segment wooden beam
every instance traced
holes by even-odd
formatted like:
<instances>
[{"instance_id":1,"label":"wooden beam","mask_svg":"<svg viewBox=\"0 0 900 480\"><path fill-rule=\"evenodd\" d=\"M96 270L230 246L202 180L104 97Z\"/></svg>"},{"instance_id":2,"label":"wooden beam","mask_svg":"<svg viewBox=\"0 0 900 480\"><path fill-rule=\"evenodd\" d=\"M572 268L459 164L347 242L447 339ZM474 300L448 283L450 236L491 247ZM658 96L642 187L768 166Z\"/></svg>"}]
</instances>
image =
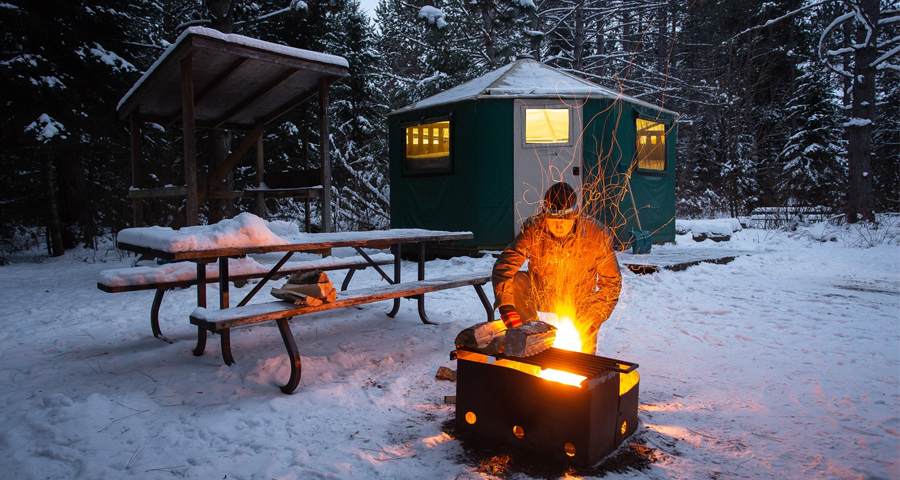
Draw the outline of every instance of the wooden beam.
<instances>
[{"instance_id":1,"label":"wooden beam","mask_svg":"<svg viewBox=\"0 0 900 480\"><path fill-rule=\"evenodd\" d=\"M215 128L219 128L235 115L241 112L254 103L258 101L266 95L284 83L301 70L295 69L290 69L272 81L257 90L217 120Z\"/></svg>"},{"instance_id":2,"label":"wooden beam","mask_svg":"<svg viewBox=\"0 0 900 480\"><path fill-rule=\"evenodd\" d=\"M199 104L213 91L228 79L234 76L237 72L239 70L249 62L249 58L239 58L229 66L226 70L221 73L194 96L194 102L195 106ZM178 111L171 117L167 123L173 123L181 119L182 112Z\"/></svg>"},{"instance_id":3,"label":"wooden beam","mask_svg":"<svg viewBox=\"0 0 900 480\"><path fill-rule=\"evenodd\" d=\"M319 108L320 132L320 153L322 164L321 168L322 176L322 184L324 189L321 201L322 223L322 231L327 233L332 231L331 218L331 176L330 142L328 109L329 104L328 87L329 85L324 77L319 81L320 110Z\"/></svg>"},{"instance_id":4,"label":"wooden beam","mask_svg":"<svg viewBox=\"0 0 900 480\"><path fill-rule=\"evenodd\" d=\"M197 189L197 201L201 203L205 202L210 197L212 192L219 183L227 177L229 173L233 170L243 157L263 134L263 123L258 123L248 134L237 147L209 176L208 180ZM185 210L181 209L174 217L170 225L171 228L176 229L184 225L187 219Z\"/></svg>"},{"instance_id":5,"label":"wooden beam","mask_svg":"<svg viewBox=\"0 0 900 480\"><path fill-rule=\"evenodd\" d=\"M264 146L263 144L264 136L261 135L257 142L257 156L256 160L257 176L257 187L261 188L264 178ZM265 195L260 191L256 196L257 217L265 219Z\"/></svg>"},{"instance_id":6,"label":"wooden beam","mask_svg":"<svg viewBox=\"0 0 900 480\"><path fill-rule=\"evenodd\" d=\"M200 201L198 193L196 146L195 130L193 76L192 54L190 53L181 60L181 67L183 86L183 108L184 151L185 163L186 206L184 223L188 226L197 225L199 220L199 205Z\"/></svg>"},{"instance_id":7,"label":"wooden beam","mask_svg":"<svg viewBox=\"0 0 900 480\"><path fill-rule=\"evenodd\" d=\"M139 118L139 111L135 110L129 115L130 131L131 162L132 170L132 188L139 188L143 187L142 174L141 141L141 122ZM143 202L141 199L133 197L133 212L134 216L133 227L144 227Z\"/></svg>"},{"instance_id":8,"label":"wooden beam","mask_svg":"<svg viewBox=\"0 0 900 480\"><path fill-rule=\"evenodd\" d=\"M296 107L314 98L319 93L318 88L313 88L302 93L284 104L280 107L269 114L263 121L267 124Z\"/></svg>"},{"instance_id":9,"label":"wooden beam","mask_svg":"<svg viewBox=\"0 0 900 480\"><path fill-rule=\"evenodd\" d=\"M185 186L169 186L170 187L131 189L128 194L130 198L135 199L170 197L185 197L187 190Z\"/></svg>"}]
</instances>

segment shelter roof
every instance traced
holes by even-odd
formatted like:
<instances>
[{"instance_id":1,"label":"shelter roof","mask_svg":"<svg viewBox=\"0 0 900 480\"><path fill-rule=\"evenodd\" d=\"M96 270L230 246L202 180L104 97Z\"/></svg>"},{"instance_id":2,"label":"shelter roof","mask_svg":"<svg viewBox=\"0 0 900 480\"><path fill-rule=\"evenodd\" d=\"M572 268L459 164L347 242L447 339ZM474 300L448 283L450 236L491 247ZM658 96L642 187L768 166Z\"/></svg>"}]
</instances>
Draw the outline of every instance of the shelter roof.
<instances>
[{"instance_id":1,"label":"shelter roof","mask_svg":"<svg viewBox=\"0 0 900 480\"><path fill-rule=\"evenodd\" d=\"M625 101L668 113L675 114L651 103L631 97L562 71L530 58L520 58L512 63L452 88L390 113L401 113L436 106L483 98L566 98L583 100L601 98Z\"/></svg>"},{"instance_id":2,"label":"shelter roof","mask_svg":"<svg viewBox=\"0 0 900 480\"><path fill-rule=\"evenodd\" d=\"M122 98L117 107L121 119L125 119L133 112L138 112L141 120L169 124L181 118L183 104L182 95L185 74L182 70L182 60L190 56L194 98L194 116L199 127L241 130L249 130L258 122L267 123L318 94L321 80L330 85L348 74L349 63L343 57L305 50L201 27L192 27L185 30Z\"/></svg>"}]
</instances>

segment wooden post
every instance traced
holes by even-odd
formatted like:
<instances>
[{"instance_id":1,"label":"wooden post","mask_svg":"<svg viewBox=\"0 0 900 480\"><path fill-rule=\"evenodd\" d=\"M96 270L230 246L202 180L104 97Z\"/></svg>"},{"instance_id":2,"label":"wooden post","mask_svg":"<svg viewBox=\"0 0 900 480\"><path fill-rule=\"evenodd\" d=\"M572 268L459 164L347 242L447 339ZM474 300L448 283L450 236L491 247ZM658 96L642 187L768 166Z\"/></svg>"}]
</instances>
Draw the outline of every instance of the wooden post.
<instances>
[{"instance_id":1,"label":"wooden post","mask_svg":"<svg viewBox=\"0 0 900 480\"><path fill-rule=\"evenodd\" d=\"M192 56L190 52L181 62L183 85L183 121L186 192L186 212L185 225L190 226L197 225L199 220L199 213L197 167L194 110L194 92L192 62Z\"/></svg>"},{"instance_id":2,"label":"wooden post","mask_svg":"<svg viewBox=\"0 0 900 480\"><path fill-rule=\"evenodd\" d=\"M261 188L264 181L264 147L263 143L264 135L261 135L257 141L257 188ZM266 210L265 203L265 195L261 192L257 192L257 215L261 218L265 219Z\"/></svg>"},{"instance_id":3,"label":"wooden post","mask_svg":"<svg viewBox=\"0 0 900 480\"><path fill-rule=\"evenodd\" d=\"M322 165L321 171L322 175L323 194L321 198L322 228L323 232L332 232L331 219L331 175L330 142L328 110L329 103L328 94L328 85L325 78L320 79L320 110L319 114L321 139L320 146Z\"/></svg>"},{"instance_id":4,"label":"wooden post","mask_svg":"<svg viewBox=\"0 0 900 480\"><path fill-rule=\"evenodd\" d=\"M141 139L141 123L139 119L139 110L135 109L129 116L130 129L131 141L130 139L132 174L132 188L143 188L142 176ZM133 198L133 210L134 216L133 227L144 227L143 200L140 198Z\"/></svg>"}]
</instances>

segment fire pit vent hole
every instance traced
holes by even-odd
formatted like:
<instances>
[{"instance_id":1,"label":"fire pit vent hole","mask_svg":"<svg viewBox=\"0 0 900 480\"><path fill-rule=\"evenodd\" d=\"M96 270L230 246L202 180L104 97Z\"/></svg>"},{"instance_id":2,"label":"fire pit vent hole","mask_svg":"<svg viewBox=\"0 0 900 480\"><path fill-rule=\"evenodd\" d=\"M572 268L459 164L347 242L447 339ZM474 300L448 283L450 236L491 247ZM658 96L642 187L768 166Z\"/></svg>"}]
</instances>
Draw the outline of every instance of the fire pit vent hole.
<instances>
[{"instance_id":1,"label":"fire pit vent hole","mask_svg":"<svg viewBox=\"0 0 900 480\"><path fill-rule=\"evenodd\" d=\"M476 415L472 412L471 411L466 413L465 418L468 424L475 424L477 420L477 419Z\"/></svg>"},{"instance_id":2,"label":"fire pit vent hole","mask_svg":"<svg viewBox=\"0 0 900 480\"><path fill-rule=\"evenodd\" d=\"M627 421L623 421L621 428L621 434L623 434L624 435L627 430Z\"/></svg>"},{"instance_id":3,"label":"fire pit vent hole","mask_svg":"<svg viewBox=\"0 0 900 480\"><path fill-rule=\"evenodd\" d=\"M574 457L576 455L576 451L575 446L571 443L567 442L564 446L564 448L566 455L570 457Z\"/></svg>"},{"instance_id":4,"label":"fire pit vent hole","mask_svg":"<svg viewBox=\"0 0 900 480\"><path fill-rule=\"evenodd\" d=\"M516 437L520 439L524 437L524 431L522 427L517 425L513 427L513 432Z\"/></svg>"}]
</instances>

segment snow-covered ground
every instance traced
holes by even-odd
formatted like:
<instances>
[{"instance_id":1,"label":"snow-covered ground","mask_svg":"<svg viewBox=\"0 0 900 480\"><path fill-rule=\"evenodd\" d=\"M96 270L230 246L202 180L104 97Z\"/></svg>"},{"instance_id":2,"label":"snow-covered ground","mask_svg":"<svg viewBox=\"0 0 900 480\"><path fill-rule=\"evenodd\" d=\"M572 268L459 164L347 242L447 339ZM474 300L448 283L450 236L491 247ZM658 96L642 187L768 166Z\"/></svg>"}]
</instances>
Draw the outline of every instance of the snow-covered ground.
<instances>
[{"instance_id":1,"label":"snow-covered ground","mask_svg":"<svg viewBox=\"0 0 900 480\"><path fill-rule=\"evenodd\" d=\"M427 313L439 326L422 325L413 302L404 301L398 317L387 318L388 302L300 317L292 323L303 362L303 382L294 395L284 395L276 387L288 378L287 356L276 327L268 324L235 330L231 340L237 364L225 367L213 336L203 357L192 356L196 332L186 320L194 304L194 290L168 292L161 311L161 328L174 344L153 338L148 321L152 292L106 294L95 287L101 270L130 266L132 260L111 252L79 251L54 260L40 254L11 256L12 264L0 268L0 421L0 467L4 478L201 478L205 479L420 478L463 479L488 477L465 462L460 444L442 431L442 423L455 414L443 397L455 393L455 384L433 378L438 366L456 367L448 358L457 332L484 319L484 311L471 287L428 294ZM881 244L871 247L850 246L845 239L822 243L803 236L752 230L735 231L729 243L694 242L685 234L675 246L653 246L653 250L704 248L753 252L725 265L701 264L680 272L663 271L653 275L624 274L624 294L612 318L601 328L600 354L640 363L640 434L661 459L647 470L610 475L606 478L900 478L900 246ZM492 257L429 261L428 276L490 270ZM350 288L376 284L377 274L370 269L356 274ZM404 278L415 278L415 264L405 264ZM240 298L251 286L232 290L232 298ZM334 282L343 280L343 272L329 273Z\"/></svg>"}]
</instances>

